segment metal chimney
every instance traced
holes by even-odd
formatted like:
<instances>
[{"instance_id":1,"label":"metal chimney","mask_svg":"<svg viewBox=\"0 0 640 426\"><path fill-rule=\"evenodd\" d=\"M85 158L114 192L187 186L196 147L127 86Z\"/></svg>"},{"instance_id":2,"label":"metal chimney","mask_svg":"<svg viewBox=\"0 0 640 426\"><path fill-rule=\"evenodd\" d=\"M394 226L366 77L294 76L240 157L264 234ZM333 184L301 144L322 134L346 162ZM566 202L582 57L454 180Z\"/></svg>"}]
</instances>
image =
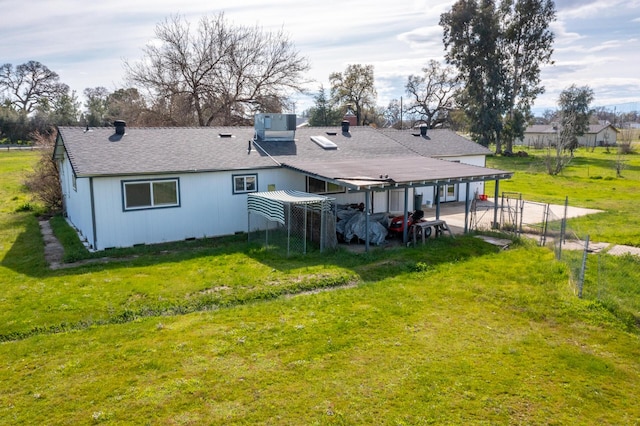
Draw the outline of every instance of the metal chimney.
<instances>
[{"instance_id":1,"label":"metal chimney","mask_svg":"<svg viewBox=\"0 0 640 426\"><path fill-rule=\"evenodd\" d=\"M124 135L125 133L126 122L122 120L116 120L115 122L114 120L115 131L117 135Z\"/></svg>"}]
</instances>

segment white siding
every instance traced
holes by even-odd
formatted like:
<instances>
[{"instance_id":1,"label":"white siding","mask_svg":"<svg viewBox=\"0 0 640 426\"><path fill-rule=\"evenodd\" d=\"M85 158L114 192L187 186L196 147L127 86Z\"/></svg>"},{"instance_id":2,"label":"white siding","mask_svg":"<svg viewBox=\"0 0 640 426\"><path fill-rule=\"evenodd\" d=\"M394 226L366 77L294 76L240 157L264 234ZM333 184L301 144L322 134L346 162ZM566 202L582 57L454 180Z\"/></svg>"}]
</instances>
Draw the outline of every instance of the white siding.
<instances>
[{"instance_id":1,"label":"white siding","mask_svg":"<svg viewBox=\"0 0 640 426\"><path fill-rule=\"evenodd\" d=\"M145 176L143 179L179 178L180 207L156 208L132 211L124 211L123 206L122 181L142 179L140 176L133 176L94 178L95 217L97 233L96 248L124 247L140 244L150 244L188 239L227 235L248 230L247 194L233 194L233 175L242 174L258 174L258 191L267 191L269 184L275 185L276 189L304 189L304 178L294 174L275 169L268 170Z\"/></svg>"},{"instance_id":2,"label":"white siding","mask_svg":"<svg viewBox=\"0 0 640 426\"><path fill-rule=\"evenodd\" d=\"M582 146L591 147L603 146L610 145L615 145L617 140L617 134L615 130L610 126L603 128L599 133L591 133L578 137L578 144Z\"/></svg>"},{"instance_id":3,"label":"white siding","mask_svg":"<svg viewBox=\"0 0 640 426\"><path fill-rule=\"evenodd\" d=\"M91 244L93 240L93 225L91 213L91 198L89 178L81 178L75 179L75 189L74 186L74 177L72 169L66 153L65 151L60 170L62 184L63 200L67 220L77 229L80 234L80 238L87 241Z\"/></svg>"},{"instance_id":4,"label":"white siding","mask_svg":"<svg viewBox=\"0 0 640 426\"><path fill-rule=\"evenodd\" d=\"M473 156L447 157L441 158L441 159L449 161L456 161L465 164L482 167L486 167L486 157L483 155L477 155ZM430 204L434 205L436 204L434 187L427 187L422 189L423 197L423 204L429 205ZM472 182L469 186L469 199L473 199L475 192L479 194L484 194L484 189L485 187L484 182ZM466 184L458 184L457 195L457 201L465 201L466 188Z\"/></svg>"}]
</instances>

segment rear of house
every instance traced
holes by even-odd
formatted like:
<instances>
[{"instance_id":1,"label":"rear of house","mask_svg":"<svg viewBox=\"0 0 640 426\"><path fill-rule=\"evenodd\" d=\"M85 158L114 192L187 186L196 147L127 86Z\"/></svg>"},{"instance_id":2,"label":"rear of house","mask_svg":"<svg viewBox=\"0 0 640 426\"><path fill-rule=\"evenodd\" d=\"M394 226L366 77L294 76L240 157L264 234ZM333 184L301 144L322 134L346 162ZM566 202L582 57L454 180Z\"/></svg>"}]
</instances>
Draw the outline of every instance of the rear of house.
<instances>
[{"instance_id":1,"label":"rear of house","mask_svg":"<svg viewBox=\"0 0 640 426\"><path fill-rule=\"evenodd\" d=\"M449 131L435 132L420 140L411 134L395 134L366 127L319 128L295 127L295 115L263 114L256 117L256 127L212 128L127 128L123 121L110 128L59 127L54 156L59 162L65 215L89 248L96 250L227 235L248 231L247 195L254 192L290 190L331 196L337 204L363 203L370 213L401 213L428 203L466 200L484 191L484 180L509 178L511 173L484 168L485 155L490 151ZM422 195L415 206L414 195ZM252 222L251 226L263 226L258 222Z\"/></svg>"}]
</instances>

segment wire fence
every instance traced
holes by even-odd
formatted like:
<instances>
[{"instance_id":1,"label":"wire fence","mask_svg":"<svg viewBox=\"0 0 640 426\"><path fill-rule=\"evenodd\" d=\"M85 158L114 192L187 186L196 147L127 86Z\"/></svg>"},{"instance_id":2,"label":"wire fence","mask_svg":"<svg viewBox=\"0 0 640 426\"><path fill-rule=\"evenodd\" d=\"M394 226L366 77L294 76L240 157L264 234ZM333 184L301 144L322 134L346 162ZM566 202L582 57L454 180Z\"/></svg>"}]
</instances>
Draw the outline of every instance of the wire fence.
<instances>
[{"instance_id":1,"label":"wire fence","mask_svg":"<svg viewBox=\"0 0 640 426\"><path fill-rule=\"evenodd\" d=\"M570 284L578 297L596 301L602 304L632 327L640 326L640 248L612 244L600 241L593 241L590 235L602 235L595 220L591 222L588 231L575 225L568 216L569 201L566 197L564 205L553 205L523 200L521 194L505 192L498 202L498 226L502 232L510 233L516 236L535 239L539 245L548 247L554 251L557 260L565 263L568 267Z\"/></svg>"},{"instance_id":2,"label":"wire fence","mask_svg":"<svg viewBox=\"0 0 640 426\"><path fill-rule=\"evenodd\" d=\"M524 201L518 193L504 193L499 203L499 225L502 231L537 239L539 245L548 247L554 251L556 259L568 265L569 281L576 296L599 303L612 313L631 331L637 331L640 326L640 248L611 244L607 242L593 241L590 235L601 235L597 222L589 224L589 230L581 229L568 218L567 212L569 208L568 197L562 206Z\"/></svg>"},{"instance_id":3,"label":"wire fence","mask_svg":"<svg viewBox=\"0 0 640 426\"><path fill-rule=\"evenodd\" d=\"M608 242L595 241L591 238L591 234L598 235L597 224L591 224L591 229L585 231L573 226L571 221L561 217L558 221L550 222L549 230L559 235L552 239L552 246L558 260L568 265L570 283L577 297L599 302L621 319L631 328L635 328L640 325L640 249L628 246L612 244Z\"/></svg>"},{"instance_id":4,"label":"wire fence","mask_svg":"<svg viewBox=\"0 0 640 426\"><path fill-rule=\"evenodd\" d=\"M269 249L278 251L287 256L294 254L305 254L311 251L331 249L337 246L335 211L331 204L327 210L308 205L292 205L284 205L285 213L285 223L273 221L266 222L261 219L256 226L249 225L248 242L259 242Z\"/></svg>"}]
</instances>

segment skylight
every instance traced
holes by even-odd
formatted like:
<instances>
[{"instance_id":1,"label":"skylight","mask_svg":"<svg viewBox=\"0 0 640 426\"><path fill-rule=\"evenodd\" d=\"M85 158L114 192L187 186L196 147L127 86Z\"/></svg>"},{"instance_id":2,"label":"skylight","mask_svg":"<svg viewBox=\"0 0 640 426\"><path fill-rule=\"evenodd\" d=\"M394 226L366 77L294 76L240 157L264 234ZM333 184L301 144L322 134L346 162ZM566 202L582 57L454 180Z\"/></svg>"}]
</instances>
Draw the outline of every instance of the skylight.
<instances>
[{"instance_id":1,"label":"skylight","mask_svg":"<svg viewBox=\"0 0 640 426\"><path fill-rule=\"evenodd\" d=\"M327 138L323 136L311 136L311 140L318 145L324 149L327 150L337 149L338 148L336 144Z\"/></svg>"}]
</instances>

